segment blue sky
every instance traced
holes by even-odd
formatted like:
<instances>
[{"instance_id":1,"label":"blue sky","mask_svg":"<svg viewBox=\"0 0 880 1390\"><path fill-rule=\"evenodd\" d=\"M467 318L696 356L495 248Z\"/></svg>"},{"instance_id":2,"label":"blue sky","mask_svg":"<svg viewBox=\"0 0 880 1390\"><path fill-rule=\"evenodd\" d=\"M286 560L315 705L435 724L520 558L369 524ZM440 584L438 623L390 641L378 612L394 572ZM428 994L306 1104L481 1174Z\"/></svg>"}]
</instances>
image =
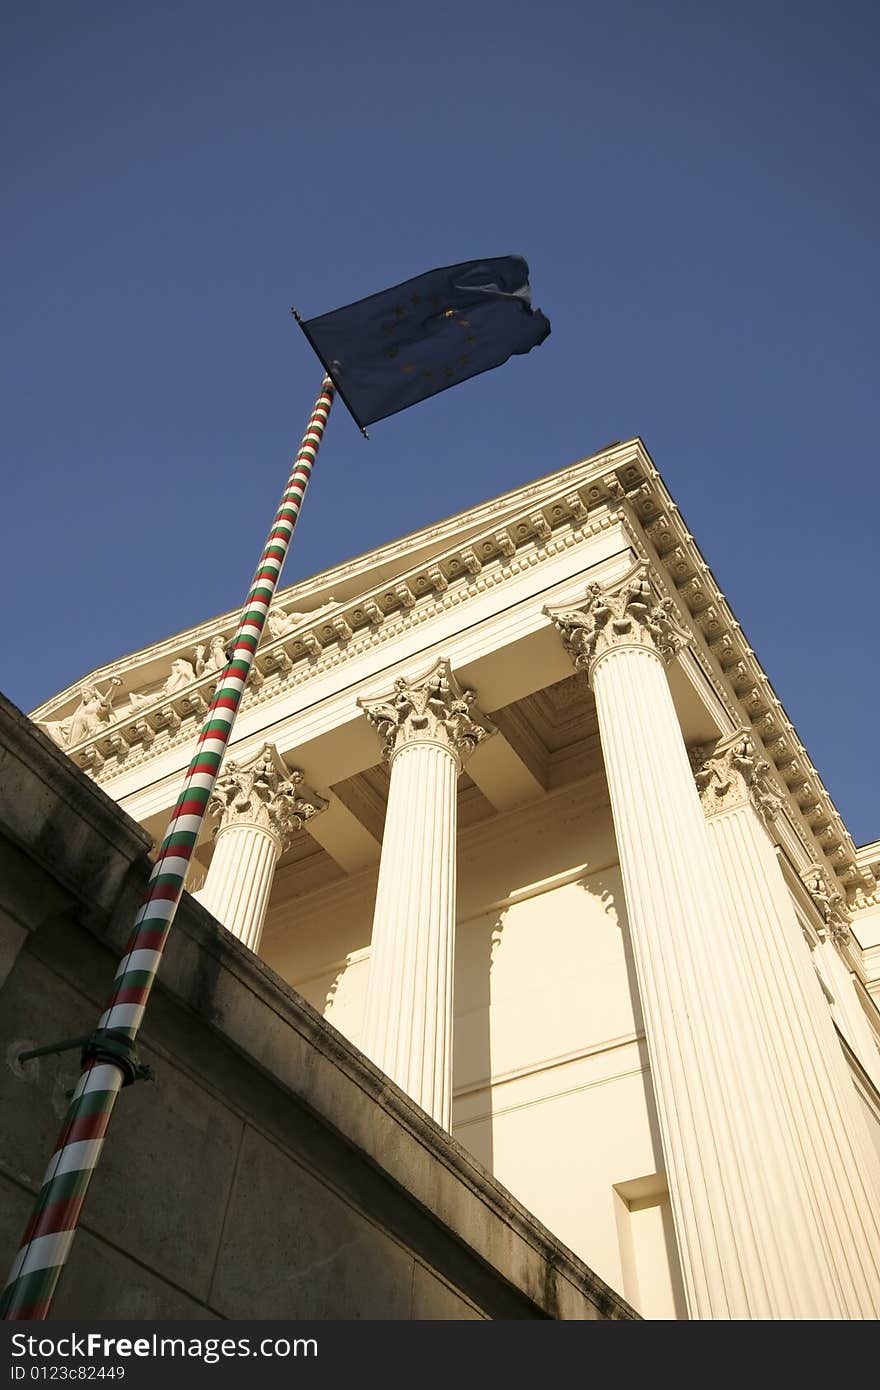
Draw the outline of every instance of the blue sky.
<instances>
[{"instance_id":1,"label":"blue sky","mask_svg":"<svg viewBox=\"0 0 880 1390\"><path fill-rule=\"evenodd\" d=\"M449 0L440 7L395 3L66 2L14 1L6 5L2 84L6 210L3 239L5 469L2 580L14 617L0 685L28 709L93 667L238 603L245 590L321 374L289 316L289 305L314 315L437 265L517 251L530 260L535 301L552 318L553 335L541 349L375 427L365 444L341 409L333 418L285 575L287 583L590 453L608 441L641 433L857 841L876 838L877 471L872 442L876 402L878 9L866 3L737 3Z\"/></svg>"}]
</instances>

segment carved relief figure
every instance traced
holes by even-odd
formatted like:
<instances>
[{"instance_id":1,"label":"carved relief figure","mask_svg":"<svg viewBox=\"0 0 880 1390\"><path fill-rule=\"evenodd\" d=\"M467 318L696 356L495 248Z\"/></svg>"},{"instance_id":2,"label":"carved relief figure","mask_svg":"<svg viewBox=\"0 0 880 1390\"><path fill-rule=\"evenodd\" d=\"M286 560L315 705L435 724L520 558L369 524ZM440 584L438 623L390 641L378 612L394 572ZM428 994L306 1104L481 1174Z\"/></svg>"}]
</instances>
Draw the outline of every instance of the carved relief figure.
<instances>
[{"instance_id":1,"label":"carved relief figure","mask_svg":"<svg viewBox=\"0 0 880 1390\"><path fill-rule=\"evenodd\" d=\"M285 635L305 620L308 615L294 611L286 613L279 606L274 606L270 609L267 619L267 627L271 638L276 639Z\"/></svg>"},{"instance_id":2,"label":"carved relief figure","mask_svg":"<svg viewBox=\"0 0 880 1390\"><path fill-rule=\"evenodd\" d=\"M59 721L50 721L42 725L51 738L62 748L69 748L96 732L111 719L112 703L117 687L122 684L119 678L115 677L110 680L106 691L101 692L97 685L86 683L80 689L80 704L71 716Z\"/></svg>"},{"instance_id":3,"label":"carved relief figure","mask_svg":"<svg viewBox=\"0 0 880 1390\"><path fill-rule=\"evenodd\" d=\"M131 706L136 708L173 694L191 684L196 678L192 663L183 658L177 658L172 663L170 673L159 691L147 694L139 694L133 691L129 696L129 701Z\"/></svg>"},{"instance_id":4,"label":"carved relief figure","mask_svg":"<svg viewBox=\"0 0 880 1390\"><path fill-rule=\"evenodd\" d=\"M204 644L200 644L196 649L195 656L195 670L198 677L215 672L221 672L228 663L225 647L225 641L222 634L216 634L210 641L210 647L206 657Z\"/></svg>"},{"instance_id":5,"label":"carved relief figure","mask_svg":"<svg viewBox=\"0 0 880 1390\"><path fill-rule=\"evenodd\" d=\"M272 639L280 638L310 620L336 605L336 598L331 598L328 602L309 612L294 611L287 612L279 605L273 605L269 612L267 619L267 626L269 634Z\"/></svg>"}]
</instances>

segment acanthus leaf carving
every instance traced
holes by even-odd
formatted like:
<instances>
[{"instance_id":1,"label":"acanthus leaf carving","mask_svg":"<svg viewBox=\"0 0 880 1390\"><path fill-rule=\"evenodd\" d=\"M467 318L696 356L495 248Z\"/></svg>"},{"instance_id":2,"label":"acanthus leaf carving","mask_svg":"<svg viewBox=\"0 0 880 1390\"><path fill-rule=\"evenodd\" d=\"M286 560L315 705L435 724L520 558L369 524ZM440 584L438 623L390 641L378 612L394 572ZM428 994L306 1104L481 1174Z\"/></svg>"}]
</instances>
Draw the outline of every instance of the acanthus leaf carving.
<instances>
[{"instance_id":1,"label":"acanthus leaf carving","mask_svg":"<svg viewBox=\"0 0 880 1390\"><path fill-rule=\"evenodd\" d=\"M192 690L183 695L180 700L180 706L186 714L193 715L198 718L203 717L208 708L208 702L200 691L196 690Z\"/></svg>"},{"instance_id":2,"label":"acanthus leaf carving","mask_svg":"<svg viewBox=\"0 0 880 1390\"><path fill-rule=\"evenodd\" d=\"M551 532L551 528L542 510L538 510L530 514L529 519L536 536L542 541L549 539Z\"/></svg>"},{"instance_id":3,"label":"acanthus leaf carving","mask_svg":"<svg viewBox=\"0 0 880 1390\"><path fill-rule=\"evenodd\" d=\"M377 627L381 626L385 619L385 613L375 599L369 598L362 605L363 612L369 622L373 627Z\"/></svg>"},{"instance_id":4,"label":"acanthus leaf carving","mask_svg":"<svg viewBox=\"0 0 880 1390\"><path fill-rule=\"evenodd\" d=\"M133 730L138 740L147 748L152 744L156 736L155 731L151 724L146 718L142 718L134 723Z\"/></svg>"},{"instance_id":5,"label":"acanthus leaf carving","mask_svg":"<svg viewBox=\"0 0 880 1390\"><path fill-rule=\"evenodd\" d=\"M398 677L389 695L375 699L359 699L358 703L382 740L384 757L389 761L403 748L414 743L431 742L445 746L462 762L477 745L492 732L487 720L474 709L475 691L461 688L447 658L439 658L427 672L416 678Z\"/></svg>"},{"instance_id":6,"label":"acanthus leaf carving","mask_svg":"<svg viewBox=\"0 0 880 1390\"><path fill-rule=\"evenodd\" d=\"M495 532L494 539L495 545L500 556L504 559L510 559L515 553L516 547L506 528L503 528Z\"/></svg>"},{"instance_id":7,"label":"acanthus leaf carving","mask_svg":"<svg viewBox=\"0 0 880 1390\"><path fill-rule=\"evenodd\" d=\"M847 915L845 899L823 867L818 864L813 864L801 874L801 878L822 921L820 936L829 937L836 942L843 944L848 938L850 933L849 919Z\"/></svg>"},{"instance_id":8,"label":"acanthus leaf carving","mask_svg":"<svg viewBox=\"0 0 880 1390\"><path fill-rule=\"evenodd\" d=\"M415 606L416 600L416 596L413 592L408 583L404 581L394 586L394 593L400 605L404 610L408 610Z\"/></svg>"},{"instance_id":9,"label":"acanthus leaf carving","mask_svg":"<svg viewBox=\"0 0 880 1390\"><path fill-rule=\"evenodd\" d=\"M702 745L688 750L697 788L707 815L752 803L765 822L772 820L780 811L784 800L770 778L770 763L761 757L749 732L741 729L714 744Z\"/></svg>"},{"instance_id":10,"label":"acanthus leaf carving","mask_svg":"<svg viewBox=\"0 0 880 1390\"><path fill-rule=\"evenodd\" d=\"M438 566L434 566L427 571L428 577L435 592L439 594L445 592L448 588L448 580L442 569Z\"/></svg>"},{"instance_id":11,"label":"acanthus leaf carving","mask_svg":"<svg viewBox=\"0 0 880 1390\"><path fill-rule=\"evenodd\" d=\"M605 491L606 495L614 500L621 501L626 495L626 490L618 477L616 472L610 472L602 476L601 483Z\"/></svg>"},{"instance_id":12,"label":"acanthus leaf carving","mask_svg":"<svg viewBox=\"0 0 880 1390\"><path fill-rule=\"evenodd\" d=\"M656 600L648 576L647 566L640 562L615 585L605 586L594 582L589 585L584 603L579 609L571 610L549 606L543 610L557 626L576 667L591 675L597 661L608 651L616 647L638 645L654 649L664 661L669 661L680 649L691 641L691 636L678 617L672 599L666 598Z\"/></svg>"},{"instance_id":13,"label":"acanthus leaf carving","mask_svg":"<svg viewBox=\"0 0 880 1390\"><path fill-rule=\"evenodd\" d=\"M181 716L173 705L169 705L157 711L152 717L155 727L159 729L164 729L173 734L179 730L182 722Z\"/></svg>"},{"instance_id":14,"label":"acanthus leaf carving","mask_svg":"<svg viewBox=\"0 0 880 1390\"><path fill-rule=\"evenodd\" d=\"M482 569L482 562L476 554L472 547L465 547L460 552L460 561L467 573L474 576L480 573Z\"/></svg>"},{"instance_id":15,"label":"acanthus leaf carving","mask_svg":"<svg viewBox=\"0 0 880 1390\"><path fill-rule=\"evenodd\" d=\"M303 771L288 768L273 744L266 742L253 756L243 762L228 758L217 779L209 801L209 812L215 820L215 835L236 825L258 826L272 834L279 842L282 852L295 832L301 830L310 819L326 807L327 802L303 784Z\"/></svg>"},{"instance_id":16,"label":"acanthus leaf carving","mask_svg":"<svg viewBox=\"0 0 880 1390\"><path fill-rule=\"evenodd\" d=\"M564 500L571 514L572 520L579 523L587 518L587 508L579 492L573 491L565 496Z\"/></svg>"}]
</instances>

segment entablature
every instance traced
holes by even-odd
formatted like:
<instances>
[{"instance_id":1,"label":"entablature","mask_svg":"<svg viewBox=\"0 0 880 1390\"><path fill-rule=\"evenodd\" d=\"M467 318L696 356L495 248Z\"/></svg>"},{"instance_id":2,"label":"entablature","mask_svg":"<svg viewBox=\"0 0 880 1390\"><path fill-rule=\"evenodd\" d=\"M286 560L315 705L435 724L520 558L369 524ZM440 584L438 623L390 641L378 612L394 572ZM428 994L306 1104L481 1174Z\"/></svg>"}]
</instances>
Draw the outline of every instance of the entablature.
<instances>
[{"instance_id":1,"label":"entablature","mask_svg":"<svg viewBox=\"0 0 880 1390\"><path fill-rule=\"evenodd\" d=\"M854 903L874 901L878 877L862 860L788 717L640 439L616 445L541 480L280 592L274 611L276 621L260 648L242 707L242 725L261 708L274 718L273 704L305 684L322 700L334 685L345 685L358 659L406 636L463 605L474 605L472 621L484 621L479 602L533 570L613 529L630 540L637 557L649 561L662 587L687 619L695 640L679 662L695 686L702 680L701 697L722 734L744 724L760 739L786 802L779 823L803 865L823 856ZM98 695L91 729L83 719L67 748L74 760L105 785L148 764L158 769L162 756L191 742L217 683L217 646L234 630L238 614L231 613L103 669L34 711L38 720L70 725L78 690L105 680L127 685L128 705L116 704L115 688ZM149 664L154 688L132 689L137 673ZM585 552L583 569L594 563ZM395 664L391 650L383 665ZM319 602L312 613L302 607Z\"/></svg>"},{"instance_id":2,"label":"entablature","mask_svg":"<svg viewBox=\"0 0 880 1390\"><path fill-rule=\"evenodd\" d=\"M634 541L641 557L659 567L683 613L689 617L696 641L691 650L733 720L726 733L743 724L757 735L774 769L779 789L784 795L784 817L800 848L795 857L804 864L815 860L817 849L841 883L851 904L859 902L872 887L857 854L854 843L771 684L713 576L683 518L650 459L645 454L643 482L627 490L624 511L631 521Z\"/></svg>"}]
</instances>

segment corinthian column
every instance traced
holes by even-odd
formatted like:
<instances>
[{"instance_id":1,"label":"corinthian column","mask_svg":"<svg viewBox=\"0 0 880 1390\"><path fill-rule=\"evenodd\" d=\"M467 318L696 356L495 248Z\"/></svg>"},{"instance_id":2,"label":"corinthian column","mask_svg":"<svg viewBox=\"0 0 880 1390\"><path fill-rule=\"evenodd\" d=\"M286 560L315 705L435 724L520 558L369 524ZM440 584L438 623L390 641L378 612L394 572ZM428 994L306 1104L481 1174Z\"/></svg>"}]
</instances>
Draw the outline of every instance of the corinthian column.
<instances>
[{"instance_id":1,"label":"corinthian column","mask_svg":"<svg viewBox=\"0 0 880 1390\"><path fill-rule=\"evenodd\" d=\"M840 1027L853 1051L876 1087L880 1090L880 1052L875 1034L868 1021L857 995L853 976L841 953L852 939L844 897L833 885L826 871L820 865L813 865L801 875L820 920L818 953L823 973L834 996L834 1004Z\"/></svg>"},{"instance_id":2,"label":"corinthian column","mask_svg":"<svg viewBox=\"0 0 880 1390\"><path fill-rule=\"evenodd\" d=\"M805 1188L801 1158L783 1110L781 1080L768 1055L768 1040L747 965L720 884L714 848L696 789L663 665L689 640L668 599L656 602L645 567L639 566L610 590L592 584L579 611L549 610L578 668L586 672L594 690L671 1199L691 1318L812 1318L826 1315L827 1254Z\"/></svg>"},{"instance_id":3,"label":"corinthian column","mask_svg":"<svg viewBox=\"0 0 880 1390\"><path fill-rule=\"evenodd\" d=\"M302 786L302 771L288 769L273 745L266 742L254 756L243 763L227 760L217 781L208 807L216 822L214 852L203 889L194 896L254 953L258 950L276 866L293 833L303 828L307 821L327 804L322 799Z\"/></svg>"},{"instance_id":4,"label":"corinthian column","mask_svg":"<svg viewBox=\"0 0 880 1390\"><path fill-rule=\"evenodd\" d=\"M439 659L425 674L413 679L399 678L387 697L359 702L383 741L383 754L390 764L390 783L373 926L370 971L362 1046L367 1055L445 1129L451 1128L452 1072L452 995L456 893L456 783L465 757L488 732L473 708L474 692L460 689L447 660Z\"/></svg>"},{"instance_id":5,"label":"corinthian column","mask_svg":"<svg viewBox=\"0 0 880 1390\"><path fill-rule=\"evenodd\" d=\"M773 1074L782 1117L794 1139L798 1165L790 1181L803 1189L816 1244L822 1249L817 1318L876 1318L880 1313L880 1160L871 1146L847 1064L767 828L782 801L769 779L769 764L758 755L749 732L741 730L713 746L692 750L691 757L746 974L746 984L764 1027L767 1072ZM845 930L840 894L832 895L821 870L813 870L820 892L823 922Z\"/></svg>"}]
</instances>

